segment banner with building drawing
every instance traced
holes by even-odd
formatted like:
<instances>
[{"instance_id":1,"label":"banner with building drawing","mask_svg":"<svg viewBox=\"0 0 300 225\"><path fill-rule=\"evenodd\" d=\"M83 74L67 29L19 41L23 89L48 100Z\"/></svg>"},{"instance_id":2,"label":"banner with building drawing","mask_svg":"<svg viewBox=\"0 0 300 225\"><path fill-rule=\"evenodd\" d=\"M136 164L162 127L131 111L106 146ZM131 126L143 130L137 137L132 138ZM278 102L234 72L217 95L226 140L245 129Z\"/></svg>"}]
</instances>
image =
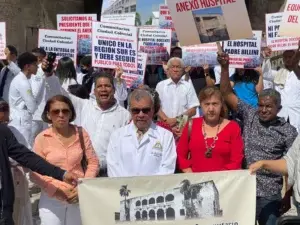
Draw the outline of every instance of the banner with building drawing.
<instances>
[{"instance_id":1,"label":"banner with building drawing","mask_svg":"<svg viewBox=\"0 0 300 225\"><path fill-rule=\"evenodd\" d=\"M6 59L6 57L4 51L6 47L6 23L4 22L0 22L0 59Z\"/></svg>"},{"instance_id":2,"label":"banner with building drawing","mask_svg":"<svg viewBox=\"0 0 300 225\"><path fill-rule=\"evenodd\" d=\"M266 14L266 38L267 46L271 48L273 52L274 51L283 51L287 50L296 49L298 48L298 43L300 39L300 33L298 37L285 37L279 36L279 31L280 25L282 21L283 15L281 12L279 13Z\"/></svg>"},{"instance_id":3,"label":"banner with building drawing","mask_svg":"<svg viewBox=\"0 0 300 225\"><path fill-rule=\"evenodd\" d=\"M285 4L285 7L282 20L280 25L279 32L279 36L294 37L299 37L300 35L300 9L299 0L287 0Z\"/></svg>"},{"instance_id":4,"label":"banner with building drawing","mask_svg":"<svg viewBox=\"0 0 300 225\"><path fill-rule=\"evenodd\" d=\"M250 175L249 171L246 170L242 171L229 171L209 173L193 174L180 174L165 176L135 177L125 178L112 178L84 179L82 183L78 186L81 216L83 225L88 225L103 224L108 225L123 224L142 225L151 220L153 224L170 225L193 225L197 224L206 225L232 224L235 225L251 225L255 224L256 193L256 179L255 175Z\"/></svg>"},{"instance_id":5,"label":"banner with building drawing","mask_svg":"<svg viewBox=\"0 0 300 225\"><path fill-rule=\"evenodd\" d=\"M97 21L97 14L58 14L57 17L57 29L61 31L64 31L77 32L78 36L78 54L83 55L87 54L91 54L91 49L92 51L91 45L92 25L92 21Z\"/></svg>"},{"instance_id":6,"label":"banner with building drawing","mask_svg":"<svg viewBox=\"0 0 300 225\"><path fill-rule=\"evenodd\" d=\"M182 58L184 62L185 66L197 67L201 67L206 64L210 65L212 67L218 64L217 60L217 56L218 48L216 43L209 43L207 44L203 44L194 46L182 47Z\"/></svg>"},{"instance_id":7,"label":"banner with building drawing","mask_svg":"<svg viewBox=\"0 0 300 225\"><path fill-rule=\"evenodd\" d=\"M143 84L144 82L145 68L146 70L147 55L146 53L138 52L138 67L137 71L124 71L122 75L122 78L126 81L127 87L127 88L131 89L135 89L139 87L138 86Z\"/></svg>"},{"instance_id":8,"label":"banner with building drawing","mask_svg":"<svg viewBox=\"0 0 300 225\"><path fill-rule=\"evenodd\" d=\"M175 30L171 15L167 5L163 4L165 5L160 5L159 12L159 28L162 29L171 29L172 31L172 46L176 46L178 39Z\"/></svg>"},{"instance_id":9,"label":"banner with building drawing","mask_svg":"<svg viewBox=\"0 0 300 225\"><path fill-rule=\"evenodd\" d=\"M164 61L168 61L170 53L171 47L171 35L172 31L169 29L158 29L144 28L140 28L139 30L138 41L138 50L147 54L148 54L147 63L149 65L162 65Z\"/></svg>"},{"instance_id":10,"label":"banner with building drawing","mask_svg":"<svg viewBox=\"0 0 300 225\"><path fill-rule=\"evenodd\" d=\"M247 69L259 67L261 64L261 47L262 31L253 31L253 37L248 39L237 40L225 41L223 46L224 52L229 54L230 60L230 67L237 68L243 68Z\"/></svg>"},{"instance_id":11,"label":"banner with building drawing","mask_svg":"<svg viewBox=\"0 0 300 225\"><path fill-rule=\"evenodd\" d=\"M194 1L186 0L167 0L167 4L171 13L172 18L179 41L182 46L187 46L220 41L250 38L252 35L252 30L244 0L192 0Z\"/></svg>"},{"instance_id":12,"label":"banner with building drawing","mask_svg":"<svg viewBox=\"0 0 300 225\"><path fill-rule=\"evenodd\" d=\"M93 22L92 43L92 66L94 67L109 68L113 69L118 66L126 70L137 71L137 27L132 26L117 24L98 22Z\"/></svg>"}]
</instances>

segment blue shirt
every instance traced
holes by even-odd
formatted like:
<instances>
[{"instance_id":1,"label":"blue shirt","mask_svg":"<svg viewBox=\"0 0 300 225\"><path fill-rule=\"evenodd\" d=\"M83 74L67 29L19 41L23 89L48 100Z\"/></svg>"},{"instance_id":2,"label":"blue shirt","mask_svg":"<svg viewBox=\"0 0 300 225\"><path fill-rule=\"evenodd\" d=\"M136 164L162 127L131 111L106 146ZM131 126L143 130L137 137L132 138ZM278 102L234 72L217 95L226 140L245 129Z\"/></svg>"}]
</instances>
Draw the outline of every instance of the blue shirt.
<instances>
[{"instance_id":1,"label":"blue shirt","mask_svg":"<svg viewBox=\"0 0 300 225\"><path fill-rule=\"evenodd\" d=\"M258 95L256 91L256 84L255 84L252 82L236 82L233 88L236 94L239 99L255 108L258 108Z\"/></svg>"}]
</instances>

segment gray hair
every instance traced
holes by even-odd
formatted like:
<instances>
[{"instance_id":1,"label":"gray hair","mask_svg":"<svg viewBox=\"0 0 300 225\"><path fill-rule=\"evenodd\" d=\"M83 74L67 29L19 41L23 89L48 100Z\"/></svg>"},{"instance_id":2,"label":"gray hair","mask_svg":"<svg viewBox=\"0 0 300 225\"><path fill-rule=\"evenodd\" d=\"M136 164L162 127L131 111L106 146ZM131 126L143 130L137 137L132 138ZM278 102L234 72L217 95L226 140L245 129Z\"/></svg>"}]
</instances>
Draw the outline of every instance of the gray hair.
<instances>
[{"instance_id":1,"label":"gray hair","mask_svg":"<svg viewBox=\"0 0 300 225\"><path fill-rule=\"evenodd\" d=\"M170 68L174 61L176 61L180 62L181 68L184 69L184 63L182 59L177 57L173 57L171 58L170 58L167 64L167 67Z\"/></svg>"},{"instance_id":2,"label":"gray hair","mask_svg":"<svg viewBox=\"0 0 300 225\"><path fill-rule=\"evenodd\" d=\"M279 92L274 89L270 88L263 90L259 95L259 97L270 97L274 98L276 104L279 108L281 105L281 96Z\"/></svg>"},{"instance_id":3,"label":"gray hair","mask_svg":"<svg viewBox=\"0 0 300 225\"><path fill-rule=\"evenodd\" d=\"M154 106L154 100L153 96L148 90L142 89L136 89L132 91L129 96L129 110L131 107L131 103L133 99L136 101L140 101L142 99L146 98L150 98L152 103L152 106Z\"/></svg>"}]
</instances>

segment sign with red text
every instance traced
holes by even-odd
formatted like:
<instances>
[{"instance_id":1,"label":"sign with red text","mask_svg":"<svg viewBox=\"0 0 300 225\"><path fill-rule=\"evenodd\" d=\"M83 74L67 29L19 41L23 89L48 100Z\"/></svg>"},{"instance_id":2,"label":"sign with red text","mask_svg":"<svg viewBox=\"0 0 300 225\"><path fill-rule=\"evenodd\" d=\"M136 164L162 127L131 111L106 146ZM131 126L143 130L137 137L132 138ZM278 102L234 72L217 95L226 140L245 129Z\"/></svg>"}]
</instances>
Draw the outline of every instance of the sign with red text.
<instances>
[{"instance_id":1,"label":"sign with red text","mask_svg":"<svg viewBox=\"0 0 300 225\"><path fill-rule=\"evenodd\" d=\"M111 68L121 67L125 70L137 71L137 28L133 26L124 25L99 22L93 22L92 25L92 64L93 67Z\"/></svg>"},{"instance_id":2,"label":"sign with red text","mask_svg":"<svg viewBox=\"0 0 300 225\"><path fill-rule=\"evenodd\" d=\"M159 28L164 29L171 29L172 31L172 46L176 46L176 44L178 41L178 39L175 30L171 15L167 5L160 5L159 14Z\"/></svg>"},{"instance_id":3,"label":"sign with red text","mask_svg":"<svg viewBox=\"0 0 300 225\"><path fill-rule=\"evenodd\" d=\"M97 14L58 14L57 17L57 29L61 31L64 31L77 32L78 36L78 53L83 55L92 53L91 52L91 45L92 21L97 21Z\"/></svg>"},{"instance_id":4,"label":"sign with red text","mask_svg":"<svg viewBox=\"0 0 300 225\"><path fill-rule=\"evenodd\" d=\"M298 48L298 42L300 39L300 34L299 37L283 37L279 36L279 31L280 25L282 21L283 15L283 13L274 13L272 14L266 14L266 38L267 46L271 48L273 52L274 51L283 51L287 50L296 49Z\"/></svg>"},{"instance_id":5,"label":"sign with red text","mask_svg":"<svg viewBox=\"0 0 300 225\"><path fill-rule=\"evenodd\" d=\"M126 82L127 88L134 89L138 88L138 86L143 84L144 82L144 78L147 60L147 55L146 53L138 52L138 67L137 71L124 71L122 77Z\"/></svg>"},{"instance_id":6,"label":"sign with red text","mask_svg":"<svg viewBox=\"0 0 300 225\"><path fill-rule=\"evenodd\" d=\"M172 18L179 41L182 46L187 46L220 41L250 38L252 35L252 30L244 0L167 0L167 4L171 13Z\"/></svg>"},{"instance_id":7,"label":"sign with red text","mask_svg":"<svg viewBox=\"0 0 300 225\"><path fill-rule=\"evenodd\" d=\"M247 69L259 67L261 63L261 47L262 31L253 31L253 35L252 38L237 40L232 40L224 42L224 44L223 48L225 53L229 54L230 60L230 67L237 68L243 68Z\"/></svg>"},{"instance_id":8,"label":"sign with red text","mask_svg":"<svg viewBox=\"0 0 300 225\"><path fill-rule=\"evenodd\" d=\"M300 2L297 0L287 0L281 24L280 23L279 34L281 36L292 37L296 37L300 36L300 10Z\"/></svg>"},{"instance_id":9,"label":"sign with red text","mask_svg":"<svg viewBox=\"0 0 300 225\"><path fill-rule=\"evenodd\" d=\"M42 48L47 52L53 52L57 54L56 60L58 60L63 57L69 57L73 60L75 65L76 65L77 55L77 33L75 32L61 31L46 29L39 29L38 47Z\"/></svg>"},{"instance_id":10,"label":"sign with red text","mask_svg":"<svg viewBox=\"0 0 300 225\"><path fill-rule=\"evenodd\" d=\"M204 44L193 46L181 47L182 49L182 58L184 62L185 66L198 67L203 67L203 65L207 64L211 66L211 67L217 65L218 65L217 58L217 56L218 48L216 43L207 43L209 44Z\"/></svg>"},{"instance_id":11,"label":"sign with red text","mask_svg":"<svg viewBox=\"0 0 300 225\"><path fill-rule=\"evenodd\" d=\"M6 47L6 23L4 22L0 22L0 59L6 59L6 57L4 51Z\"/></svg>"},{"instance_id":12,"label":"sign with red text","mask_svg":"<svg viewBox=\"0 0 300 225\"><path fill-rule=\"evenodd\" d=\"M115 23L119 24L130 25L134 26L135 24L136 13L124 13L126 14L122 14L102 15L101 18L101 22Z\"/></svg>"},{"instance_id":13,"label":"sign with red text","mask_svg":"<svg viewBox=\"0 0 300 225\"><path fill-rule=\"evenodd\" d=\"M139 33L138 50L140 51L148 54L147 63L149 65L162 65L164 61L168 61L170 55L171 45L171 34L173 32L169 29L161 29L141 28L139 29Z\"/></svg>"}]
</instances>

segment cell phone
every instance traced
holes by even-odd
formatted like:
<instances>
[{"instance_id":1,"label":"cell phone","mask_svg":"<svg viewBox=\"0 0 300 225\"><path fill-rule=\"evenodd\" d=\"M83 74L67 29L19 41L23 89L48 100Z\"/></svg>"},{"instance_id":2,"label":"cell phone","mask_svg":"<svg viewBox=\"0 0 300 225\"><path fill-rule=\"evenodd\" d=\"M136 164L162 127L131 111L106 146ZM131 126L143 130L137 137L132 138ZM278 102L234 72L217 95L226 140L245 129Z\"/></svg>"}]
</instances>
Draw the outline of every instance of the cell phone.
<instances>
[{"instance_id":1,"label":"cell phone","mask_svg":"<svg viewBox=\"0 0 300 225\"><path fill-rule=\"evenodd\" d=\"M277 225L299 225L300 223L300 216L284 216L286 217L282 217L277 220Z\"/></svg>"},{"instance_id":2,"label":"cell phone","mask_svg":"<svg viewBox=\"0 0 300 225\"><path fill-rule=\"evenodd\" d=\"M53 69L53 65L56 59L56 53L50 52L47 54L47 59L48 63L49 63L47 68L43 70L45 71L44 72L50 73Z\"/></svg>"}]
</instances>

